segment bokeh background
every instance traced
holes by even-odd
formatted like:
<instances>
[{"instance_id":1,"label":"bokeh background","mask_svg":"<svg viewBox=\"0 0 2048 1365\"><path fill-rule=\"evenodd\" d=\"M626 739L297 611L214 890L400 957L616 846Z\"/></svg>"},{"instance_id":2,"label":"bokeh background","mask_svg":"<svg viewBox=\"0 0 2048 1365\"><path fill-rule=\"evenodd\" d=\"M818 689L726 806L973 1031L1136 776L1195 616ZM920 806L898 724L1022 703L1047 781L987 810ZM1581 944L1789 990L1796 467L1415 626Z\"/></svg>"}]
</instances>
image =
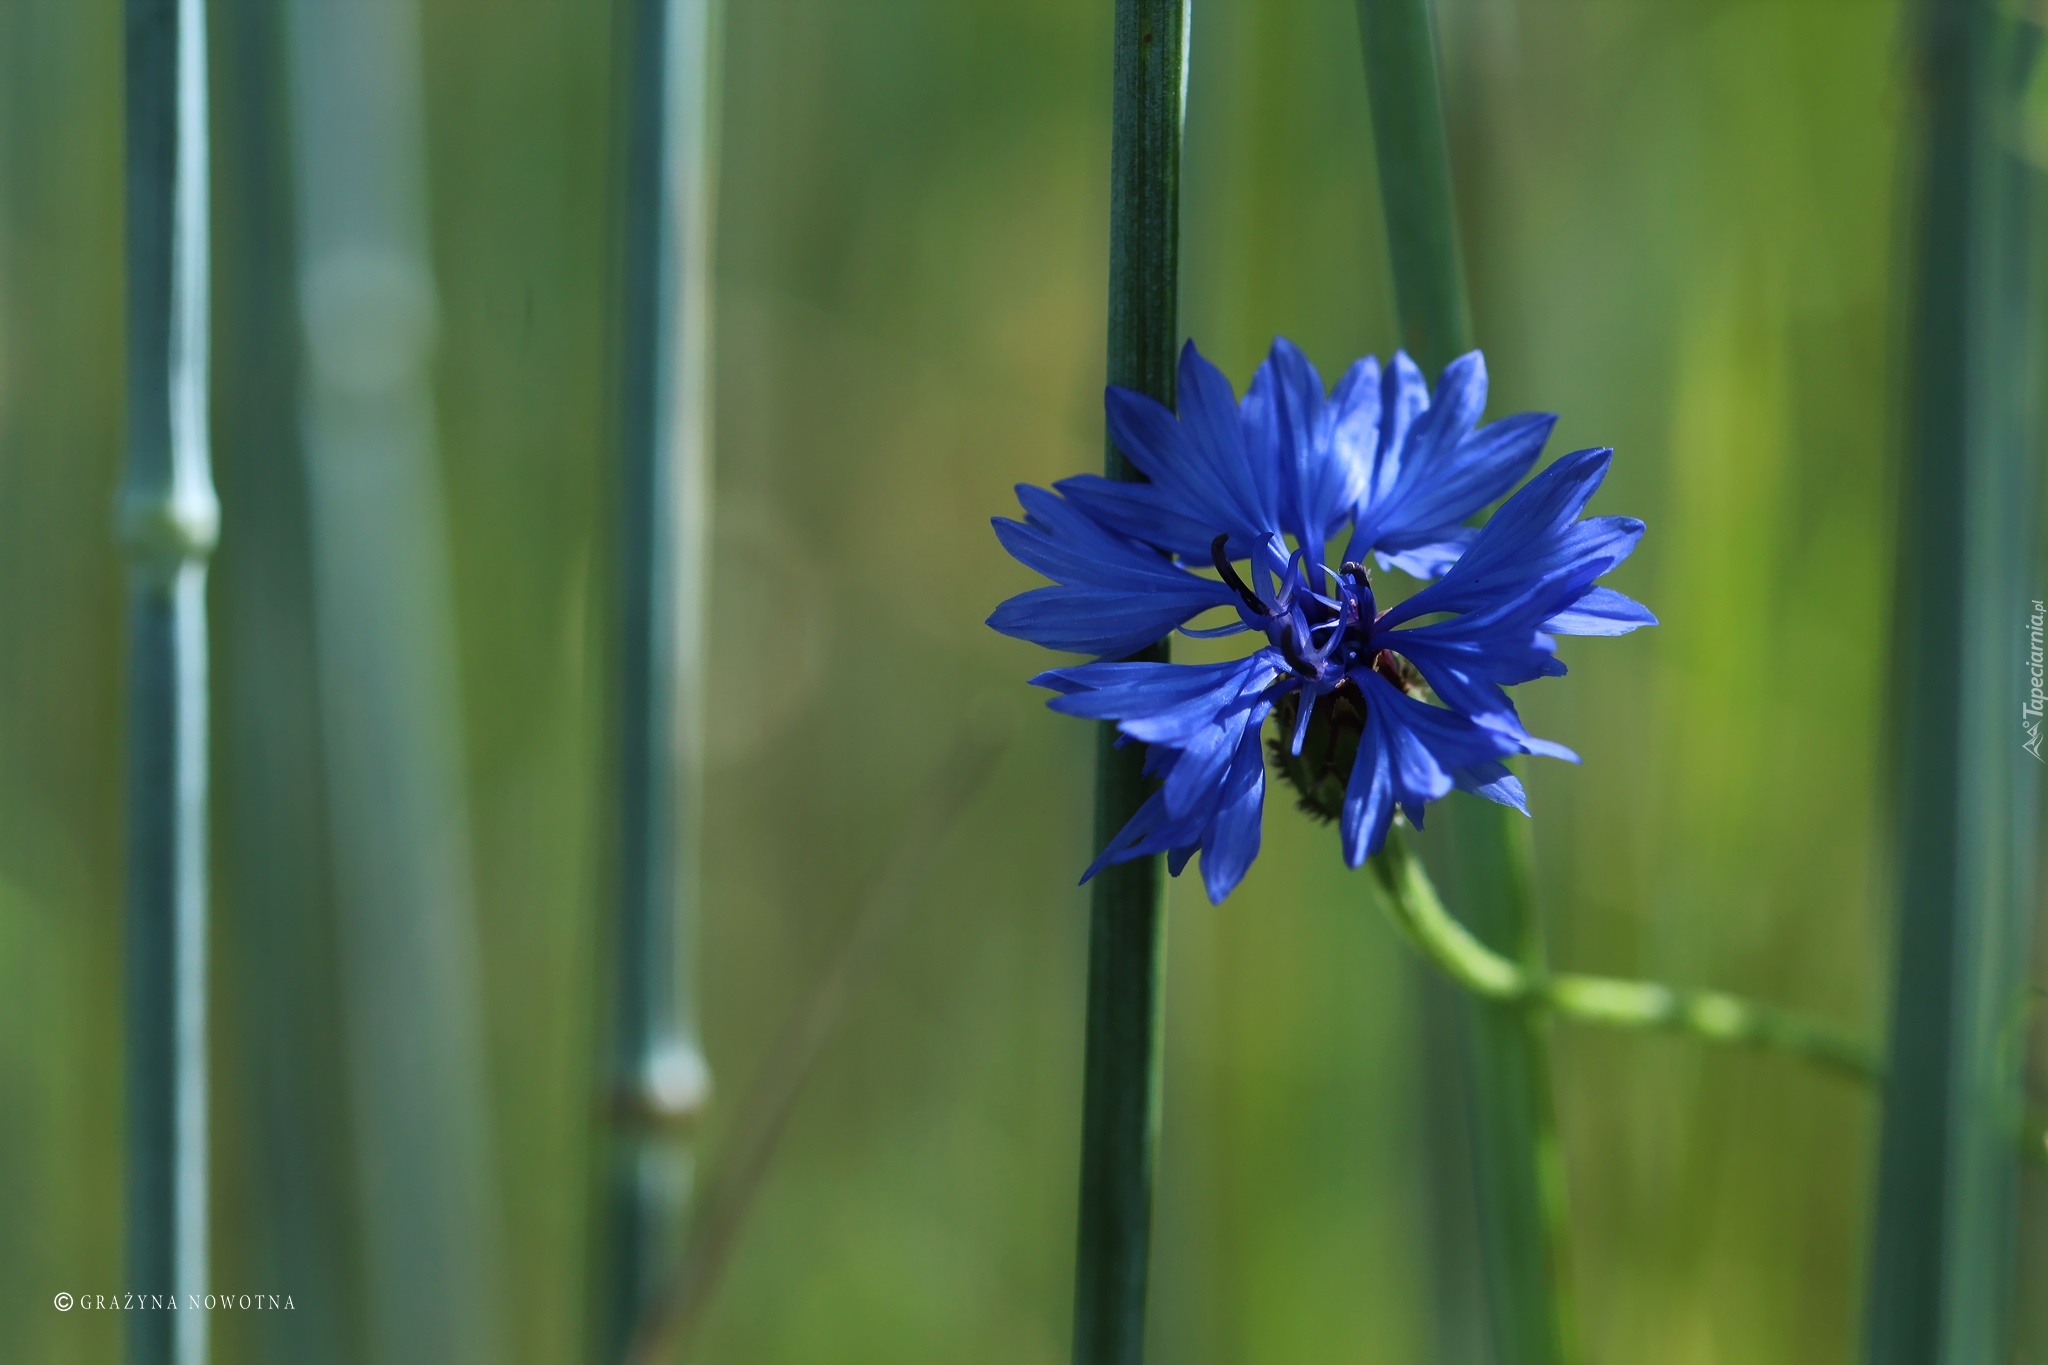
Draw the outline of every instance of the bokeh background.
<instances>
[{"instance_id":1,"label":"bokeh background","mask_svg":"<svg viewBox=\"0 0 2048 1365\"><path fill-rule=\"evenodd\" d=\"M825 1054L712 1308L699 1358L735 1362L1055 1362L1065 1357L1078 1123L1091 737L1023 686L1044 659L980 624L995 602L1032 582L987 531L1017 481L1046 482L1100 461L1110 17L1107 0L755 0L727 5L717 277L716 489L702 1019L718 1090L706 1150L959 735L1007 714L1015 739L947 842L908 931ZM1906 89L1900 5L1816 0L1443 0L1444 53L1476 318L1494 380L1492 412L1561 411L1553 453L1603 443L1620 452L1594 510L1643 516L1651 533L1617 580L1666 623L1635 638L1565 642L1572 677L1523 689L1530 725L1586 759L1529 768L1542 914L1561 963L1750 991L1877 1036L1886 964L1884 790L1890 592ZM581 1354L607 858L621 67L609 4L423 0L421 52L438 344L434 388L479 959L504 1358L561 1362ZM0 1357L33 1363L115 1360L119 1320L53 1312L52 1293L120 1284L121 569L109 529L122 435L120 13L113 1L11 0L0 6ZM1179 1363L1451 1360L1459 1326L1434 1321L1419 977L1325 830L1273 800L1260 863L1221 910L1188 878L1173 889L1153 1360ZM309 649L309 624L238 606L293 558L291 452L262 437L291 392L292 341L264 328L282 278L252 226L278 188L245 152L278 115L282 67L216 4L216 453L226 517L216 573L216 1284L288 1292L357 1343L346 1093L332 1029L293 1036L301 1106L281 1129L263 1057L281 979L306 1019L332 1016L334 909L314 858L289 899L261 896L247 774L302 752L248 718L312 707L310 679L240 665ZM1867 1094L1789 1062L1662 1038L1563 1033L1558 1066L1588 1357L1615 1365L1849 1361L1856 1335L1876 1109ZM1242 385L1276 331L1298 340L1329 374L1395 338L1352 0L1195 0L1184 206L1183 328ZM277 1282L280 1169L320 1172L313 1223L338 1228L325 1289ZM2048 1360L2048 1198L2032 1183L2020 1360ZM271 1321L217 1317L220 1361L279 1359Z\"/></svg>"}]
</instances>

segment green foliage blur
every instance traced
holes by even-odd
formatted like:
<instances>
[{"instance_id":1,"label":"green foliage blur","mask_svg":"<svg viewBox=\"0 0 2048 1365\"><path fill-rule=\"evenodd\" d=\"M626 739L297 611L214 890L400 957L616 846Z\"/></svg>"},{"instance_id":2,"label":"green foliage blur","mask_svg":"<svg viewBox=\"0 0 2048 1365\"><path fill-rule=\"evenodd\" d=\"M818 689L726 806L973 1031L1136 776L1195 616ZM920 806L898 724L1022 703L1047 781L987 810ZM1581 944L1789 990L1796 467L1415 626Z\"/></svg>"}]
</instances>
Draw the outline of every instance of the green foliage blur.
<instances>
[{"instance_id":1,"label":"green foliage blur","mask_svg":"<svg viewBox=\"0 0 2048 1365\"><path fill-rule=\"evenodd\" d=\"M995 602L1033 582L987 531L1017 481L1046 482L1101 460L1110 7L1106 0L732 0L727 6L717 310L717 492L703 1014L718 1093L704 1148L715 1166L725 1120L957 734L998 706L1018 738L950 842L909 933L826 1053L710 1313L701 1360L1046 1365L1065 1358L1077 1140L1092 736L1023 685L1045 658L981 625ZM1585 765L1528 764L1542 913L1559 964L1745 990L1880 1036L1888 940L1883 825L1902 136L1908 114L1900 6L1800 0L1444 0L1445 59L1476 319L1494 380L1492 412L1561 411L1552 450L1619 449L1596 510L1643 516L1651 532L1617 581L1665 622L1638 637L1565 642L1571 677L1522 689L1531 729L1577 748ZM440 333L437 408L455 585L507 1312L519 1363L580 1359L607 859L620 68L609 5L565 0L424 0L426 99ZM122 429L120 18L114 3L0 3L0 1359L53 1364L116 1359L119 1320L53 1311L52 1295L120 1287L121 572L109 526ZM1261 861L1221 910L1187 877L1173 891L1152 1359L1179 1365L1452 1359L1432 1309L1418 975L1326 830L1273 799ZM1790 1062L1665 1038L1562 1032L1558 1068L1589 1360L1684 1365L1843 1362L1854 1355L1876 1108L1867 1094ZM1241 386L1276 331L1298 340L1329 375L1394 338L1352 0L1195 0L1185 182L1183 327ZM255 1236L264 1135L248 1078L252 923L292 908L216 897L215 1283L281 1294ZM2030 1185L2023 1360L2048 1361L2048 1197ZM269 1358L254 1314L215 1318L222 1365ZM264 369L228 331L215 360L217 408ZM229 495L213 600L249 565ZM215 884L232 884L234 791L223 777ZM217 73L215 128L253 115ZM216 148L222 219L248 187ZM222 424L217 465L265 459ZM224 228L215 271L227 296L242 248ZM216 684L216 747L239 718Z\"/></svg>"}]
</instances>

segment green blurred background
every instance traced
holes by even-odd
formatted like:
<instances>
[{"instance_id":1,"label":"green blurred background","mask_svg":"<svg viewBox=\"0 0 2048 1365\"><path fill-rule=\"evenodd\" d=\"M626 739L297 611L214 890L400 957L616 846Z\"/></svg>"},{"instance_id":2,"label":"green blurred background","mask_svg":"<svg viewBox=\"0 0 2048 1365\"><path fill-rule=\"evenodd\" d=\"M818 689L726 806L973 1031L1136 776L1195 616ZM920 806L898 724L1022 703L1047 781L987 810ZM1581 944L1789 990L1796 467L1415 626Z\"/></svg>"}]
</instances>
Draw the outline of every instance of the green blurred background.
<instances>
[{"instance_id":1,"label":"green blurred background","mask_svg":"<svg viewBox=\"0 0 2048 1365\"><path fill-rule=\"evenodd\" d=\"M700 1357L734 1362L1052 1362L1065 1358L1075 1177L1092 736L1023 686L1044 657L981 626L995 602L1033 582L987 532L1016 481L1046 482L1100 461L1110 18L1108 0L733 0L728 4L718 245L715 554L703 1020L719 1092L706 1151L955 737L989 704L1016 716L1016 742L949 842L908 934L829 1048L713 1306ZM1886 954L1884 778L1904 84L1899 6L1832 0L1444 0L1445 59L1476 316L1494 380L1492 411L1563 412L1551 453L1609 443L1620 453L1595 510L1643 516L1652 530L1617 582L1663 617L1655 632L1564 644L1572 678L1523 689L1530 726L1586 759L1529 768L1543 911L1560 963L1750 991L1878 1035ZM610 5L562 0L424 0L423 43L439 338L436 401L452 558L509 1347L521 1363L576 1360L581 1348L607 833L620 68ZM108 528L122 435L120 16L113 0L0 3L0 1360L113 1361L119 1321L52 1311L53 1293L120 1284L121 570ZM1189 1364L1433 1359L1418 976L1324 830L1273 800L1260 863L1225 908L1174 886L1153 1360ZM1665 1038L1564 1033L1558 1066L1589 1358L1614 1365L1849 1361L1855 1340L1875 1110L1869 1096L1788 1062ZM1195 0L1184 209L1183 325L1241 386L1275 331L1298 340L1329 374L1394 337L1352 0ZM249 1055L263 1035L264 916L333 913L237 901L236 694L217 664L216 1284L285 1293L262 1249L264 1129ZM214 581L217 661L261 645L225 603L252 561L235 491L269 451L234 416L279 364L237 324L238 210L256 191L233 160L232 123L265 107L217 33L217 451L226 520ZM2021 1360L2048 1361L2048 1200L2031 1185ZM271 1358L254 1314L216 1317L221 1362ZM331 1086L333 1039L314 1040L306 1075ZM335 1201L347 1207L345 1139L334 1137Z\"/></svg>"}]
</instances>

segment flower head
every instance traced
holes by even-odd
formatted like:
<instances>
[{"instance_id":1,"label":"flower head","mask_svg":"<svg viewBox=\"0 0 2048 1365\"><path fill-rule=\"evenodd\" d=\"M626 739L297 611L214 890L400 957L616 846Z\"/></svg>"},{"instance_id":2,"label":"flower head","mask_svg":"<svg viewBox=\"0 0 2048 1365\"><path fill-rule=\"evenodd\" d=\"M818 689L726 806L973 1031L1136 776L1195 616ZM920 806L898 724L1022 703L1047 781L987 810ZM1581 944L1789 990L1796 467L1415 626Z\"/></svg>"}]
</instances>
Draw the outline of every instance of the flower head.
<instances>
[{"instance_id":1,"label":"flower head","mask_svg":"<svg viewBox=\"0 0 2048 1365\"><path fill-rule=\"evenodd\" d=\"M1555 655L1554 634L1620 634L1655 621L1645 608L1595 581L1629 555L1644 528L1631 518L1579 516L1609 466L1610 450L1582 450L1552 463L1475 529L1465 521L1514 486L1534 463L1556 419L1522 414L1480 428L1487 374L1477 351L1451 363L1432 394L1405 353L1386 366L1359 360L1327 395L1313 366L1291 344L1278 339L1242 401L1190 342L1181 355L1178 416L1149 397L1112 386L1106 396L1112 439L1149 481L1128 484L1088 475L1018 492L1026 520L995 519L996 533L1014 556L1054 581L1004 602L989 620L998 631L1099 660L1040 674L1057 711L1115 722L1126 740L1144 743L1157 789L1087 870L1164 851L1176 876L1198 850L1206 891L1218 903L1237 885L1259 850L1268 718L1276 719L1273 757L1308 809L1339 822L1346 861L1354 868L1382 845L1397 807L1419 828L1425 804L1458 787L1527 812L1522 787L1502 761L1518 753L1576 756L1525 731L1505 687L1566 671ZM1207 666L1119 660L1178 630L1195 637L1255 633L1264 642L1243 660ZM1435 581L1386 611L1378 607L1366 558ZM1231 615L1221 626L1192 630L1188 622L1219 607ZM1347 548L1333 564L1328 549L1347 527Z\"/></svg>"}]
</instances>

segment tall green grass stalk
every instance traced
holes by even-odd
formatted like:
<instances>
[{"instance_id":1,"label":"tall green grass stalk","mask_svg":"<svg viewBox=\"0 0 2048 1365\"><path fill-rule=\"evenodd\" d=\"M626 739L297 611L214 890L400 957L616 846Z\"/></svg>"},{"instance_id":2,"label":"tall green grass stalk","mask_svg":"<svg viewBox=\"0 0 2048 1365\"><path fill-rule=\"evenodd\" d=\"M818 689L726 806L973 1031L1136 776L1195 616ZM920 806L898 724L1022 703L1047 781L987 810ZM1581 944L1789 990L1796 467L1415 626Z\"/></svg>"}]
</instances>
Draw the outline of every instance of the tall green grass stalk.
<instances>
[{"instance_id":1,"label":"tall green grass stalk","mask_svg":"<svg viewBox=\"0 0 2048 1365\"><path fill-rule=\"evenodd\" d=\"M1074 1332L1075 1365L1142 1365L1154 1168L1161 1093L1160 1046L1165 882L1162 858L1155 856L1107 868L1093 881L1087 999L1087 1029ZM1180 160L1187 65L1188 0L1117 0L1114 21L1108 379L1172 405L1177 342ZM1096 839L1100 848L1121 829L1147 795L1143 745L1115 746L1113 726L1103 725L1098 739ZM1106 453L1106 474L1129 481L1142 477L1111 444ZM1137 657L1164 660L1168 649L1163 641Z\"/></svg>"},{"instance_id":2,"label":"tall green grass stalk","mask_svg":"<svg viewBox=\"0 0 2048 1365\"><path fill-rule=\"evenodd\" d=\"M1498 1365L1565 1365L1574 1358L1563 1169L1553 1116L1547 1016L1523 1003L1476 999L1470 1004L1467 1099L1478 1232ZM1430 375L1472 346L1429 0L1358 0L1379 180L1403 344ZM1540 975L1544 948L1530 895L1526 838L1512 813L1490 803L1454 795L1435 815L1447 846L1441 865L1452 902L1481 941Z\"/></svg>"},{"instance_id":3,"label":"tall green grass stalk","mask_svg":"<svg viewBox=\"0 0 2048 1365\"><path fill-rule=\"evenodd\" d=\"M246 1160L237 1171L252 1242L246 1275L261 1283L296 1286L294 1311L258 1314L240 1324L259 1344L259 1358L303 1365L339 1365L364 1358L354 1264L347 1111L333 946L335 929L320 726L306 478L298 436L299 363L292 215L291 141L283 77L284 16L274 0L216 0L214 68L221 115L214 152L216 247L225 263L215 291L216 446L221 492L235 529L215 563L219 700L232 721L219 736L220 1006L236 1037L237 1077L220 1088L235 1097Z\"/></svg>"},{"instance_id":4,"label":"tall green grass stalk","mask_svg":"<svg viewBox=\"0 0 2048 1365\"><path fill-rule=\"evenodd\" d=\"M309 494L315 609L356 1193L366 1292L368 1359L429 1365L495 1365L505 1359L497 1260L501 1251L486 1076L453 611L431 384L437 307L429 247L419 15L416 0L294 0L285 13L296 173L298 293L305 343L301 428Z\"/></svg>"},{"instance_id":5,"label":"tall green grass stalk","mask_svg":"<svg viewBox=\"0 0 2048 1365\"><path fill-rule=\"evenodd\" d=\"M208 1256L207 912L208 763L206 575L220 520L210 472L208 419L209 249L205 8L201 0L127 0L125 63L127 334L127 449L117 526L130 563L126 974L127 1278L131 1290L151 1295L207 1293ZM132 1365L203 1365L209 1351L204 1312L147 1311L127 1315L127 1352Z\"/></svg>"},{"instance_id":6,"label":"tall green grass stalk","mask_svg":"<svg viewBox=\"0 0 2048 1365\"><path fill-rule=\"evenodd\" d=\"M697 1032L694 979L700 878L705 630L710 533L710 305L717 29L715 0L640 0L631 9L629 30L621 464L619 835L614 959L609 977L611 1130L606 1159L603 1223L592 1296L604 1360L621 1360L676 1267L694 1180L695 1156L689 1131L706 1097L709 1079Z\"/></svg>"},{"instance_id":7,"label":"tall green grass stalk","mask_svg":"<svg viewBox=\"0 0 2048 1365\"><path fill-rule=\"evenodd\" d=\"M2018 1039L2036 887L2040 762L2025 746L2041 635L2040 475L2040 313L2030 268L2035 170L2021 161L2020 93L2039 50L2041 31L1993 0L1926 0L1913 9L1914 67L1921 104L1911 306L1906 359L1908 397L1894 630L1898 912L1891 1038L1869 1290L1867 1359L1875 1365L1993 1365L2010 1351L2020 1104Z\"/></svg>"}]
</instances>

